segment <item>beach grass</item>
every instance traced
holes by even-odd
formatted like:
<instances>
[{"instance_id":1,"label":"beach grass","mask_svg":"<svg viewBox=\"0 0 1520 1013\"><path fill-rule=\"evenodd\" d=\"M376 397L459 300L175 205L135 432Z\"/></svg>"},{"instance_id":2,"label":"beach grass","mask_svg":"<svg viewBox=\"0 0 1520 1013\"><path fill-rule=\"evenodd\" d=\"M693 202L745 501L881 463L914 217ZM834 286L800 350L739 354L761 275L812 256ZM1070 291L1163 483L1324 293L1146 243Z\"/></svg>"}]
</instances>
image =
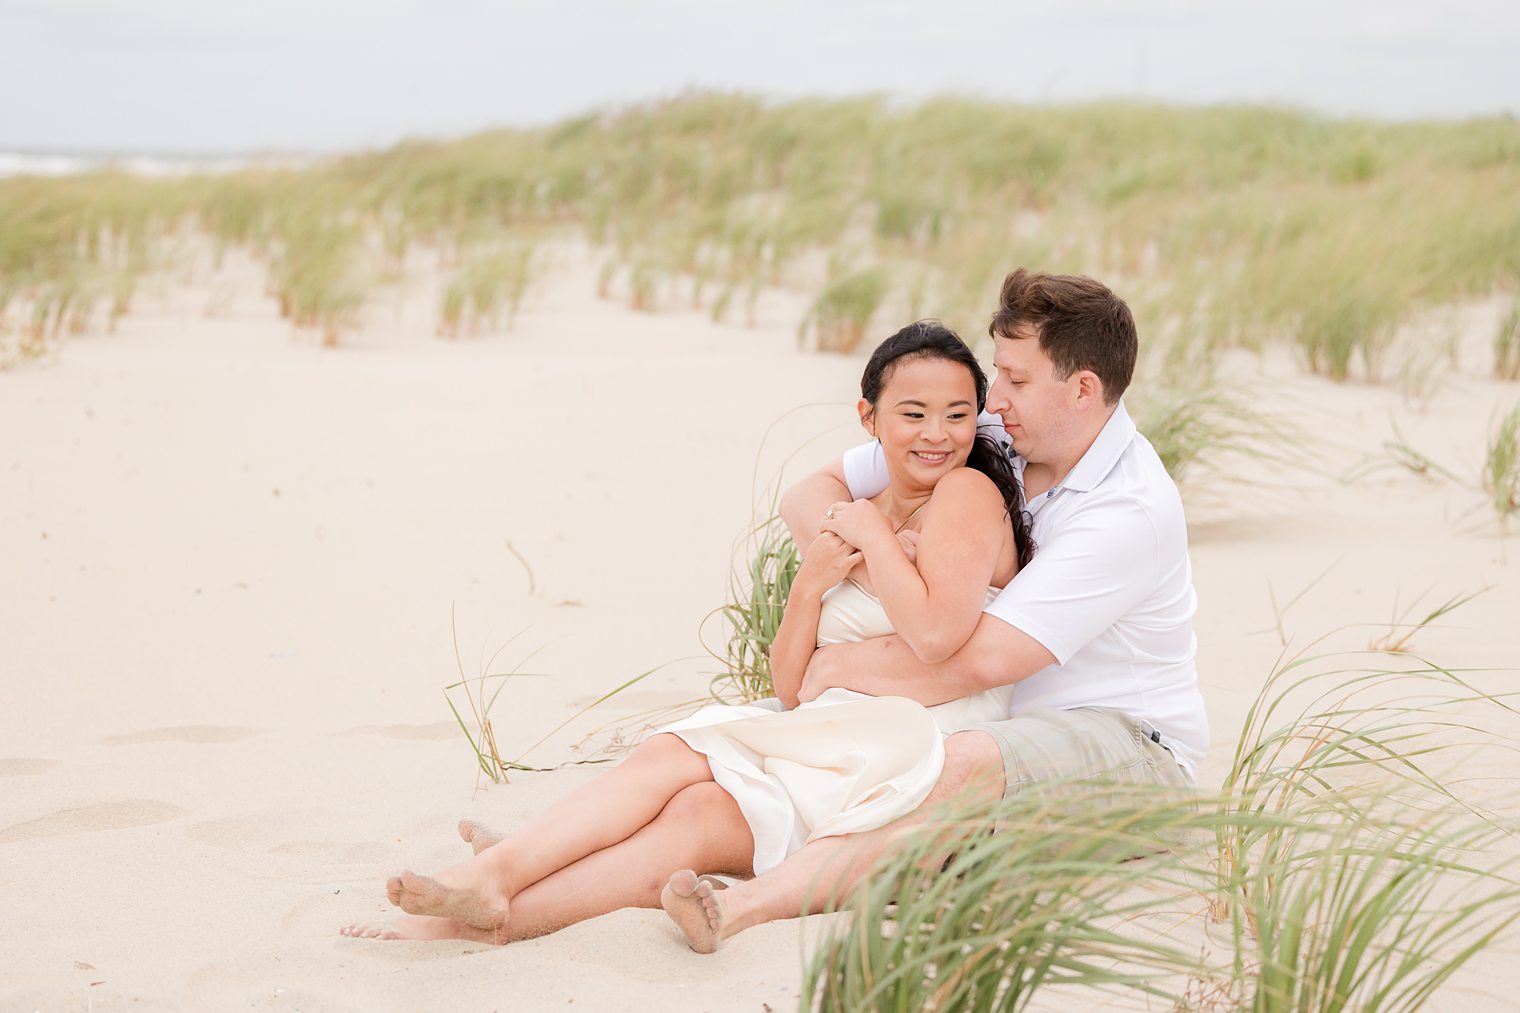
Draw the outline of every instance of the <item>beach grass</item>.
<instances>
[{"instance_id":1,"label":"beach grass","mask_svg":"<svg viewBox=\"0 0 1520 1013\"><path fill-rule=\"evenodd\" d=\"M1287 460L1289 447L1294 445L1290 432L1282 422L1248 406L1237 394L1225 395L1206 385L1181 385L1159 381L1142 385L1134 397L1136 425L1155 450L1174 482L1181 486L1191 472L1203 467L1222 467L1232 458L1246 461Z\"/></svg>"},{"instance_id":2,"label":"beach grass","mask_svg":"<svg viewBox=\"0 0 1520 1013\"><path fill-rule=\"evenodd\" d=\"M1019 265L1093 274L1146 308L1153 329L1175 335L1179 361L1203 361L1220 349L1281 344L1298 350L1305 367L1336 380L1386 381L1390 345L1403 328L1434 307L1520 292L1520 125L1501 118L1455 123L1371 123L1250 105L1192 109L1122 103L1034 107L945 97L905 107L872 97L768 102L746 95L694 93L573 118L545 127L493 131L449 142L411 142L279 172L260 169L170 182L102 172L67 179L0 179L0 287L29 307L39 286L49 288L46 330L58 332L58 301L89 288L66 279L101 269L120 238L149 247L187 229L210 235L218 252L241 247L269 263L275 288L327 333L347 327L366 287L405 273L413 249L431 250L446 272L463 268L483 237L532 230L539 240L590 240L627 276L630 303L653 312L675 305L676 282L718 320L744 305L750 318L760 288L780 285L803 295L802 329L819 349L842 350L860 344L876 313L930 314L972 331L983 328L998 279ZM314 293L296 293L287 261L302 244L329 246L311 250ZM373 249L379 268L347 275L335 248ZM1517 360L1512 319L1496 340L1496 371L1505 376ZM468 325L443 316L440 331Z\"/></svg>"},{"instance_id":3,"label":"beach grass","mask_svg":"<svg viewBox=\"0 0 1520 1013\"><path fill-rule=\"evenodd\" d=\"M358 309L362 306L366 291L361 262L364 234L358 225L320 207L296 209L282 218L276 229L275 250L270 267L270 286L279 303L280 313L297 327L319 330L323 347L336 347L342 330L356 326Z\"/></svg>"},{"instance_id":4,"label":"beach grass","mask_svg":"<svg viewBox=\"0 0 1520 1013\"><path fill-rule=\"evenodd\" d=\"M444 288L440 302L438 332L442 337L455 338L485 330L494 330L504 321L509 326L515 319L534 274L534 247L531 243L507 241L482 251L478 250L462 255L462 262Z\"/></svg>"},{"instance_id":5,"label":"beach grass","mask_svg":"<svg viewBox=\"0 0 1520 1013\"><path fill-rule=\"evenodd\" d=\"M1418 1010L1465 965L1511 933L1520 916L1520 862L1511 827L1491 816L1455 774L1475 749L1514 748L1512 694L1485 693L1468 674L1415 660L1389 667L1380 652L1328 650L1318 643L1284 658L1265 681L1236 744L1232 765L1218 791L1194 796L1147 787L1077 782L1046 785L989 805L952 807L934 816L863 881L840 923L807 963L803 1007L829 1010L1022 1009L1035 999L1119 1006L1311 1011Z\"/></svg>"},{"instance_id":6,"label":"beach grass","mask_svg":"<svg viewBox=\"0 0 1520 1013\"><path fill-rule=\"evenodd\" d=\"M1510 519L1520 513L1520 402L1499 419L1487 441L1482 476L1482 485L1498 518L1502 530L1507 530Z\"/></svg>"},{"instance_id":7,"label":"beach grass","mask_svg":"<svg viewBox=\"0 0 1520 1013\"><path fill-rule=\"evenodd\" d=\"M729 602L716 611L723 621L724 643L721 653L709 647L709 653L723 664L723 671L713 678L709 691L714 698L730 703L748 703L774 695L770 665L770 648L782 619L793 580L802 560L781 518L772 515L746 532L735 555L746 560L742 572L736 564L729 579Z\"/></svg>"},{"instance_id":8,"label":"beach grass","mask_svg":"<svg viewBox=\"0 0 1520 1013\"><path fill-rule=\"evenodd\" d=\"M879 266L841 274L827 285L815 300L799 330L799 341L806 343L810 331L813 336L812 347L825 352L846 353L854 351L864 339L867 330L886 296L890 281L885 269Z\"/></svg>"},{"instance_id":9,"label":"beach grass","mask_svg":"<svg viewBox=\"0 0 1520 1013\"><path fill-rule=\"evenodd\" d=\"M1494 341L1494 374L1497 379L1506 380L1520 380L1520 300L1517 300L1504 315L1496 331Z\"/></svg>"}]
</instances>

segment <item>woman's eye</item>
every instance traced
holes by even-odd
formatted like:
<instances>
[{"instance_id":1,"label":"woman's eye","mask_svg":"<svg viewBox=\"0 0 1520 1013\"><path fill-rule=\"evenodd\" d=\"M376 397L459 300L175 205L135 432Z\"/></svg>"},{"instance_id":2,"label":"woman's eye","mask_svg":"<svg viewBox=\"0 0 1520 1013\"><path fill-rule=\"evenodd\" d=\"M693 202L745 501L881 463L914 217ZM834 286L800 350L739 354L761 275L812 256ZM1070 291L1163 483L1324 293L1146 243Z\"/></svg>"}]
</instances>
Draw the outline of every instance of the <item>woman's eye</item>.
<instances>
[{"instance_id":1,"label":"woman's eye","mask_svg":"<svg viewBox=\"0 0 1520 1013\"><path fill-rule=\"evenodd\" d=\"M903 413L904 417L911 419L921 419L924 417L923 413L911 412Z\"/></svg>"}]
</instances>

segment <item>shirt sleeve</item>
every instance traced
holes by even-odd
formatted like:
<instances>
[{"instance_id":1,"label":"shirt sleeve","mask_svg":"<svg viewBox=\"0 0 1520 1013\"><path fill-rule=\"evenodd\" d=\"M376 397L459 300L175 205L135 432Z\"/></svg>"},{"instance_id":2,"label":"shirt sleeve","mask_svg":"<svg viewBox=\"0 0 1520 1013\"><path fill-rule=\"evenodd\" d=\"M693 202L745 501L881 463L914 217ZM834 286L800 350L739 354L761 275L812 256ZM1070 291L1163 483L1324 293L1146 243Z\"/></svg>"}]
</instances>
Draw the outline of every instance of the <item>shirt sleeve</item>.
<instances>
[{"instance_id":1,"label":"shirt sleeve","mask_svg":"<svg viewBox=\"0 0 1520 1013\"><path fill-rule=\"evenodd\" d=\"M1032 561L984 611L1024 632L1049 650L1059 664L1064 664L1078 651L1133 610L1155 589L1159 574L1159 538L1151 518L1139 503L1128 498L1095 502L1061 524L1059 531L1037 545ZM1070 491L1062 495L1092 495Z\"/></svg>"},{"instance_id":2,"label":"shirt sleeve","mask_svg":"<svg viewBox=\"0 0 1520 1013\"><path fill-rule=\"evenodd\" d=\"M879 442L874 440L869 443L852 448L843 455L843 472L852 499L870 498L877 495L886 489L889 482L883 451Z\"/></svg>"}]
</instances>

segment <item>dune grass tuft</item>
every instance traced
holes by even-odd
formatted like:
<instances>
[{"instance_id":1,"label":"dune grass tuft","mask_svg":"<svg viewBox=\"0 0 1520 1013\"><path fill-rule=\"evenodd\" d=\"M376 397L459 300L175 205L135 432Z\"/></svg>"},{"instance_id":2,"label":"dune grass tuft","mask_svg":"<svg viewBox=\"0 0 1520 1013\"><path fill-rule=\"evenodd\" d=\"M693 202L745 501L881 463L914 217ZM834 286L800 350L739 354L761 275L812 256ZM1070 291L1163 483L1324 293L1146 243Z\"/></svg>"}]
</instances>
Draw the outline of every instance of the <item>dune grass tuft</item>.
<instances>
[{"instance_id":1,"label":"dune grass tuft","mask_svg":"<svg viewBox=\"0 0 1520 1013\"><path fill-rule=\"evenodd\" d=\"M1192 470L1205 466L1217 466L1230 457L1252 460L1283 459L1291 439L1282 424L1245 405L1237 396L1226 396L1202 387L1157 384L1149 384L1135 396L1137 426L1151 444L1174 481L1181 485Z\"/></svg>"},{"instance_id":2,"label":"dune grass tuft","mask_svg":"<svg viewBox=\"0 0 1520 1013\"><path fill-rule=\"evenodd\" d=\"M508 325L514 321L534 274L534 247L529 243L510 242L485 252L464 255L462 263L444 289L440 303L439 336L453 338L483 330L493 330L500 324L504 314Z\"/></svg>"},{"instance_id":3,"label":"dune grass tuft","mask_svg":"<svg viewBox=\"0 0 1520 1013\"><path fill-rule=\"evenodd\" d=\"M1496 332L1494 342L1494 374L1497 379L1506 380L1520 380L1520 301L1516 301L1505 314Z\"/></svg>"},{"instance_id":4,"label":"dune grass tuft","mask_svg":"<svg viewBox=\"0 0 1520 1013\"><path fill-rule=\"evenodd\" d=\"M1520 402L1501 418L1488 440L1482 476L1482 487L1487 494L1500 522L1501 529L1506 531L1510 519L1520 512Z\"/></svg>"},{"instance_id":5,"label":"dune grass tuft","mask_svg":"<svg viewBox=\"0 0 1520 1013\"><path fill-rule=\"evenodd\" d=\"M319 329L323 347L337 347L340 332L354 325L365 295L365 286L359 275L363 232L357 225L337 220L312 209L289 215L279 226L277 246L278 251L271 265L271 287L279 302L281 314L297 327Z\"/></svg>"},{"instance_id":6,"label":"dune grass tuft","mask_svg":"<svg viewBox=\"0 0 1520 1013\"><path fill-rule=\"evenodd\" d=\"M860 345L872 320L887 294L890 279L885 269L878 266L842 275L830 283L815 300L799 332L799 340L806 340L810 326L814 336L812 345L821 352L849 353Z\"/></svg>"},{"instance_id":7,"label":"dune grass tuft","mask_svg":"<svg viewBox=\"0 0 1520 1013\"><path fill-rule=\"evenodd\" d=\"M1315 649L1287 655L1266 680L1237 743L1230 769L1218 792L1194 796L1148 787L1072 782L1041 785L991 805L951 806L931 815L868 876L806 966L803 1006L822 1010L1017 1010L1041 1002L1295 1011L1419 1010L1468 963L1510 935L1520 917L1520 851L1509 827L1495 819L1450 776L1496 748L1515 751L1513 694L1486 693L1467 675L1415 660L1389 668L1386 654Z\"/></svg>"},{"instance_id":8,"label":"dune grass tuft","mask_svg":"<svg viewBox=\"0 0 1520 1013\"><path fill-rule=\"evenodd\" d=\"M792 582L802 561L781 518L772 515L747 532L738 551L748 560L742 573L736 567L730 576L730 602L716 611L724 621L725 640L722 655L710 648L708 652L724 664L724 671L715 677L710 688L713 697L731 702L748 703L774 695L770 665L770 647L783 617Z\"/></svg>"}]
</instances>

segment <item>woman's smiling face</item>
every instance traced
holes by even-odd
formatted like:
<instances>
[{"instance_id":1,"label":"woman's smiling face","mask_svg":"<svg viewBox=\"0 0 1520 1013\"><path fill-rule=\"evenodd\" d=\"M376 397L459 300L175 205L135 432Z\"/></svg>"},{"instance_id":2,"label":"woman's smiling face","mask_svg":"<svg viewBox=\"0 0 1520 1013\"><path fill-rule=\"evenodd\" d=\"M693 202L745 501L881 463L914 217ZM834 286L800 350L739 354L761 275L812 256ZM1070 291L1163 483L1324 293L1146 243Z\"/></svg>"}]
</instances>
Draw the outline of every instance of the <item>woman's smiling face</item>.
<instances>
[{"instance_id":1,"label":"woman's smiling face","mask_svg":"<svg viewBox=\"0 0 1520 1013\"><path fill-rule=\"evenodd\" d=\"M964 365L941 358L907 356L893 364L874 407L862 399L859 406L865 430L880 439L892 481L920 491L933 488L944 474L966 463L977 434L977 390L972 374Z\"/></svg>"}]
</instances>

